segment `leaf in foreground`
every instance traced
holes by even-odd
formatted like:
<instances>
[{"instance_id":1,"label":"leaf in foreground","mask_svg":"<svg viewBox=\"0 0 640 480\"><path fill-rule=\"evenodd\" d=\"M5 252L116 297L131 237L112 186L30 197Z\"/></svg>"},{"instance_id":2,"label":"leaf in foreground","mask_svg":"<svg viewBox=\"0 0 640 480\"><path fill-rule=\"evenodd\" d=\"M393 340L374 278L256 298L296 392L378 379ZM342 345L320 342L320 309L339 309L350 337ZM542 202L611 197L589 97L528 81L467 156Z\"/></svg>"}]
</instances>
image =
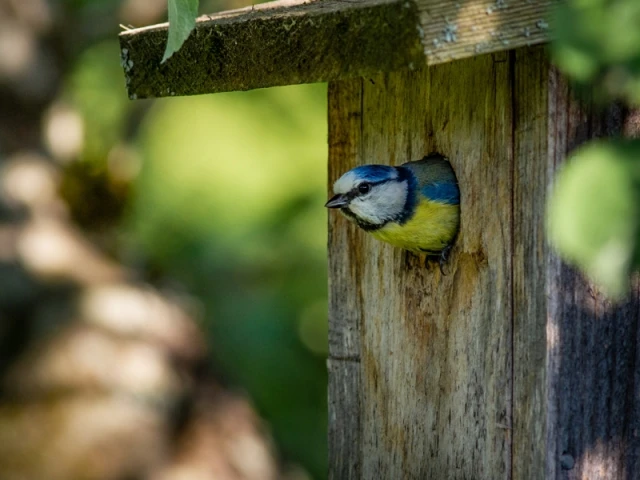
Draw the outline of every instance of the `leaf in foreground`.
<instances>
[{"instance_id":1,"label":"leaf in foreground","mask_svg":"<svg viewBox=\"0 0 640 480\"><path fill-rule=\"evenodd\" d=\"M167 43L161 64L163 63L182 47L184 42L189 36L194 27L198 11L198 6L199 0L168 0L168 6L169 28Z\"/></svg>"},{"instance_id":2,"label":"leaf in foreground","mask_svg":"<svg viewBox=\"0 0 640 480\"><path fill-rule=\"evenodd\" d=\"M556 179L556 185L548 207L548 230L551 241L565 259L581 268L612 297L620 297L626 293L638 245L640 221L640 141L615 141L603 142L595 141L576 151Z\"/></svg>"}]
</instances>

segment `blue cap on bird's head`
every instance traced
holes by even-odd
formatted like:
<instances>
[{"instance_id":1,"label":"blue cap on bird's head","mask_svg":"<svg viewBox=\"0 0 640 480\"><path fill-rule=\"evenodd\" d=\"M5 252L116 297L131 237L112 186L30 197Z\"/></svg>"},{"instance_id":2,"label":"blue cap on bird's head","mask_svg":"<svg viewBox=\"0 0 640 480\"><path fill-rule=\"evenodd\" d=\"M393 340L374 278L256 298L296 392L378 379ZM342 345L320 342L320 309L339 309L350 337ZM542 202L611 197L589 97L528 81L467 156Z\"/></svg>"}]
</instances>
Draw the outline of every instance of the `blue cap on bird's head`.
<instances>
[{"instance_id":1,"label":"blue cap on bird's head","mask_svg":"<svg viewBox=\"0 0 640 480\"><path fill-rule=\"evenodd\" d=\"M396 167L385 165L369 164L371 165L364 165L356 167L344 174L336 183L348 176L370 182L374 183L378 182L382 182L398 178L398 172Z\"/></svg>"},{"instance_id":2,"label":"blue cap on bird's head","mask_svg":"<svg viewBox=\"0 0 640 480\"><path fill-rule=\"evenodd\" d=\"M366 229L372 229L383 224L396 217L405 208L408 192L408 178L396 167L384 165L363 165L355 168L342 175L334 184L333 190L335 195L324 205L328 208L340 208L345 215L355 221L362 227Z\"/></svg>"},{"instance_id":3,"label":"blue cap on bird's head","mask_svg":"<svg viewBox=\"0 0 640 480\"><path fill-rule=\"evenodd\" d=\"M368 193L371 187L398 178L398 172L395 167L383 165L363 165L355 168L342 175L334 184L334 191L335 195L324 205L328 208L341 208L349 203L356 196Z\"/></svg>"}]
</instances>

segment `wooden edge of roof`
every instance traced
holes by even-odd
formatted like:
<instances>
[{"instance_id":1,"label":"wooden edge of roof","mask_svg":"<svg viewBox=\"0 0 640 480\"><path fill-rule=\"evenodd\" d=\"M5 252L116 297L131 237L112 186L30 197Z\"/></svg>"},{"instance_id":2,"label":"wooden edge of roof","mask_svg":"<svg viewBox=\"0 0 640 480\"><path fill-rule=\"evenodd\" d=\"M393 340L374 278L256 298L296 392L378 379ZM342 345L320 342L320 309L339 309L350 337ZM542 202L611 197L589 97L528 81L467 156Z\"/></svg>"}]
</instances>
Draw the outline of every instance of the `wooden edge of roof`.
<instances>
[{"instance_id":1,"label":"wooden edge of roof","mask_svg":"<svg viewBox=\"0 0 640 480\"><path fill-rule=\"evenodd\" d=\"M141 98L199 94L326 81L404 69L413 69L482 54L536 44L548 40L547 10L554 0L462 0L458 2L437 0L325 0L319 1L281 0L251 7L200 17L193 32L179 51L164 63L160 64L166 43L168 23L125 31L120 34L121 58L130 98Z\"/></svg>"}]
</instances>

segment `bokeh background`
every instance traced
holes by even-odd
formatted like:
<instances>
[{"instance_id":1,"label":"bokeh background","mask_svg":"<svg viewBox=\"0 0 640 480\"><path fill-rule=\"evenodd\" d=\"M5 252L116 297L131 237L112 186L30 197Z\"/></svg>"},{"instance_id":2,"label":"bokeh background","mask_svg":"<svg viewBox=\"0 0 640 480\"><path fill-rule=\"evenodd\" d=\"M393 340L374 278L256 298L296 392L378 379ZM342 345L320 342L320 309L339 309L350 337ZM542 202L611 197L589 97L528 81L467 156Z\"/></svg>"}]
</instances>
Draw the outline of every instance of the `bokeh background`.
<instances>
[{"instance_id":1,"label":"bokeh background","mask_svg":"<svg viewBox=\"0 0 640 480\"><path fill-rule=\"evenodd\" d=\"M0 0L0 427L0 476L3 480L82 479L325 479L327 464L326 354L327 350L326 195L326 85L308 85L224 94L130 102L126 95L117 39L119 25L142 26L166 20L166 0ZM201 13L245 6L249 2L201 1Z\"/></svg>"}]
</instances>

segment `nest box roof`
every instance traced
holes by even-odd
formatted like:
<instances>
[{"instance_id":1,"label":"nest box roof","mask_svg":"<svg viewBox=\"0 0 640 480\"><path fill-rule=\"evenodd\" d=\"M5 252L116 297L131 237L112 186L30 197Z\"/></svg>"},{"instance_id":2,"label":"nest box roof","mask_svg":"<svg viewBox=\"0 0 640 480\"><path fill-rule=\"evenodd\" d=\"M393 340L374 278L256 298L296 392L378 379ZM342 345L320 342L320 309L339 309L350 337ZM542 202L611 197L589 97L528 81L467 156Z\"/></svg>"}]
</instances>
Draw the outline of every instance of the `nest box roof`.
<instances>
[{"instance_id":1,"label":"nest box roof","mask_svg":"<svg viewBox=\"0 0 640 480\"><path fill-rule=\"evenodd\" d=\"M164 63L160 64L167 39L168 23L126 31L120 34L121 52L128 91L131 98L139 98L210 93L283 85L327 81L407 68L412 69L467 57L540 43L548 39L547 9L555 0L318 0L314 1L283 0L198 18L196 27L180 50Z\"/></svg>"}]
</instances>

